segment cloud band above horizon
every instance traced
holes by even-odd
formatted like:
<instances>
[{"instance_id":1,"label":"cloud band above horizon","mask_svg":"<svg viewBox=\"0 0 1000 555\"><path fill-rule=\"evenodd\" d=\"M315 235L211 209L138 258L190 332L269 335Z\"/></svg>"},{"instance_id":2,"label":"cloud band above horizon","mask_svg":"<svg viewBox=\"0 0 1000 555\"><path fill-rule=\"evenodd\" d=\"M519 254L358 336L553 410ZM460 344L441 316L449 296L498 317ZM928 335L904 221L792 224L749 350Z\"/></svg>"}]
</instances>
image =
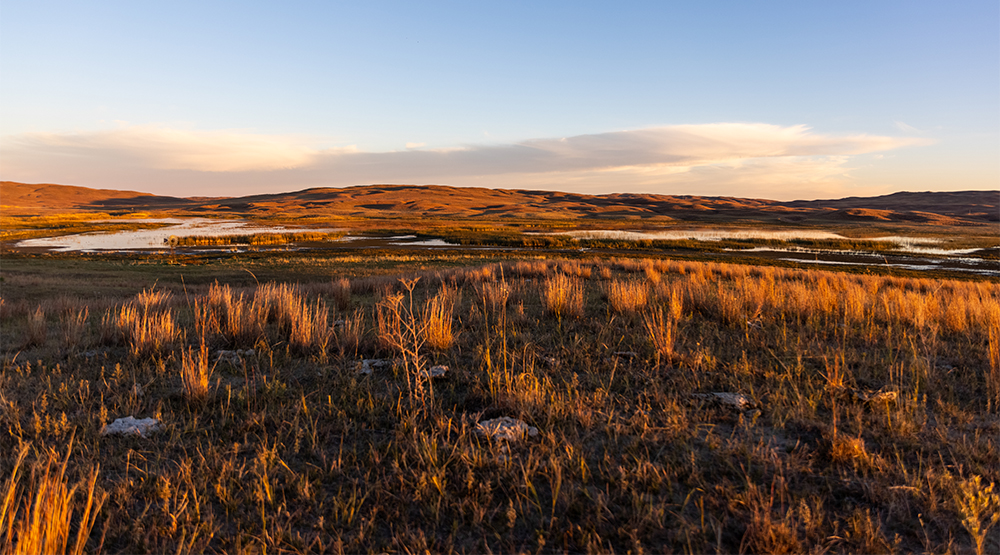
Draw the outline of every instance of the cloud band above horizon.
<instances>
[{"instance_id":1,"label":"cloud band above horizon","mask_svg":"<svg viewBox=\"0 0 1000 555\"><path fill-rule=\"evenodd\" d=\"M342 186L373 183L429 183L510 188L527 188L584 192L640 192L771 197L819 198L854 190L859 185L847 174L853 157L930 143L927 139L865 135L829 135L815 132L805 125L783 126L759 123L714 123L669 126L554 138L540 138L505 144L472 145L442 149L409 146L405 151L363 152L354 147L316 148L308 137L277 136L231 131L192 131L149 126L132 126L87 133L32 133L5 137L0 144L3 157L0 178L13 181L46 182L136 190L175 196L226 196L288 191L319 186Z\"/></svg>"}]
</instances>

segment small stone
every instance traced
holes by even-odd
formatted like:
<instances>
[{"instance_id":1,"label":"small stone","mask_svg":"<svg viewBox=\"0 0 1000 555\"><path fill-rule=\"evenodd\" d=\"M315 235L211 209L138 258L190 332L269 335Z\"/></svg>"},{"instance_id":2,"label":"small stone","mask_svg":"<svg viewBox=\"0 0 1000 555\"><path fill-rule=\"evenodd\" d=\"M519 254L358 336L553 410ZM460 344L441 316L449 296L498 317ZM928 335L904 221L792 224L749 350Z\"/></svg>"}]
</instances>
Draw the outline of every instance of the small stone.
<instances>
[{"instance_id":1,"label":"small stone","mask_svg":"<svg viewBox=\"0 0 1000 555\"><path fill-rule=\"evenodd\" d=\"M755 405L749 398L742 394L723 392L711 392L713 393L693 394L691 395L693 398L713 402L741 410L755 409Z\"/></svg>"},{"instance_id":2,"label":"small stone","mask_svg":"<svg viewBox=\"0 0 1000 555\"><path fill-rule=\"evenodd\" d=\"M870 404L883 403L892 403L896 401L898 396L897 390L884 390L872 391L855 391L855 397L859 400Z\"/></svg>"},{"instance_id":3,"label":"small stone","mask_svg":"<svg viewBox=\"0 0 1000 555\"><path fill-rule=\"evenodd\" d=\"M119 418L110 424L106 425L101 431L101 435L136 435L142 437L148 437L148 435L161 429L159 421L154 418L136 419L132 416Z\"/></svg>"},{"instance_id":4,"label":"small stone","mask_svg":"<svg viewBox=\"0 0 1000 555\"><path fill-rule=\"evenodd\" d=\"M436 365L422 371L421 376L427 378L440 378L445 376L449 369L449 367L445 365Z\"/></svg>"},{"instance_id":5,"label":"small stone","mask_svg":"<svg viewBox=\"0 0 1000 555\"><path fill-rule=\"evenodd\" d=\"M477 423L476 433L483 436L510 441L520 440L525 435L532 437L538 435L538 429L528 425L524 422L510 417L501 417Z\"/></svg>"}]
</instances>

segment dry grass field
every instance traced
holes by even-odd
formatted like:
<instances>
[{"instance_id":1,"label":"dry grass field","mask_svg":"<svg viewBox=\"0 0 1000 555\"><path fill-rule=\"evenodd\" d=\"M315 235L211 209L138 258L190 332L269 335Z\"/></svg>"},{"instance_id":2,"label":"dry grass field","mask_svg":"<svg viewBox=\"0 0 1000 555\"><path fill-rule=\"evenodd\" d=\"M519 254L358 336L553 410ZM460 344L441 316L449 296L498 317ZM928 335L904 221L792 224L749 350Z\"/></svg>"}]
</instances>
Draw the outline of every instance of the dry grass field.
<instances>
[{"instance_id":1,"label":"dry grass field","mask_svg":"<svg viewBox=\"0 0 1000 555\"><path fill-rule=\"evenodd\" d=\"M0 552L158 552L297 553L414 552L988 553L1000 551L1000 449L1000 285L996 280L909 278L656 258L581 259L439 257L429 254L388 260L343 255L336 260L260 258L252 267L216 271L147 260L146 265L67 259L8 258L0 271L0 427L0 477ZM145 437L100 435L106 424L125 416L157 419L162 427ZM478 422L513 417L538 430L505 438L482 434ZM449 367L444 377L430 377L438 364Z\"/></svg>"}]
</instances>

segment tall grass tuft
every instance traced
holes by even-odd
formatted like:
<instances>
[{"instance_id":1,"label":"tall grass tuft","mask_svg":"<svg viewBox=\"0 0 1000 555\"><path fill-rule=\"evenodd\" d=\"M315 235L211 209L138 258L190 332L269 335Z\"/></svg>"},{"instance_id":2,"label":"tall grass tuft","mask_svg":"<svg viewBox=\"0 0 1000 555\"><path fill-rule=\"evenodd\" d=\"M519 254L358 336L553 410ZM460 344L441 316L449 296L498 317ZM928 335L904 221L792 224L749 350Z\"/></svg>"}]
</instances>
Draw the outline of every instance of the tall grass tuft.
<instances>
[{"instance_id":1,"label":"tall grass tuft","mask_svg":"<svg viewBox=\"0 0 1000 555\"><path fill-rule=\"evenodd\" d=\"M189 346L186 352L182 352L181 373L183 389L186 397L191 401L202 402L209 396L209 380L214 367L209 365L209 352L203 337L196 355Z\"/></svg>"},{"instance_id":2,"label":"tall grass tuft","mask_svg":"<svg viewBox=\"0 0 1000 555\"><path fill-rule=\"evenodd\" d=\"M314 303L308 303L304 300L298 299L292 310L286 315L289 319L289 345L301 352L318 352L321 356L325 356L334 332L329 321L329 308L322 299L317 298Z\"/></svg>"},{"instance_id":3,"label":"tall grass tuft","mask_svg":"<svg viewBox=\"0 0 1000 555\"><path fill-rule=\"evenodd\" d=\"M40 305L36 310L28 315L24 333L23 347L35 346L44 344L47 338L47 325L45 312Z\"/></svg>"},{"instance_id":4,"label":"tall grass tuft","mask_svg":"<svg viewBox=\"0 0 1000 555\"><path fill-rule=\"evenodd\" d=\"M255 296L253 300L245 300L243 292L238 295L234 294L229 285L220 285L216 283L211 286L205 302L207 310L204 321L205 331L209 333L216 330L224 335L228 341L237 345L254 345L263 334L266 321L266 313Z\"/></svg>"},{"instance_id":5,"label":"tall grass tuft","mask_svg":"<svg viewBox=\"0 0 1000 555\"><path fill-rule=\"evenodd\" d=\"M430 348L440 351L448 350L454 342L453 321L453 302L446 291L443 291L427 301L423 314L423 333L426 343Z\"/></svg>"},{"instance_id":6,"label":"tall grass tuft","mask_svg":"<svg viewBox=\"0 0 1000 555\"><path fill-rule=\"evenodd\" d=\"M364 335L364 317L365 313L363 309L357 309L349 316L345 317L340 328L335 334L335 339L342 357L350 353L356 356Z\"/></svg>"},{"instance_id":7,"label":"tall grass tuft","mask_svg":"<svg viewBox=\"0 0 1000 555\"><path fill-rule=\"evenodd\" d=\"M71 440L66 456L60 463L56 454L49 452L44 461L35 464L26 488L22 488L20 474L29 446L24 446L18 455L13 470L7 479L0 504L0 553L15 555L67 553L83 554L97 515L106 499L106 494L95 494L98 469L92 470L86 480L70 486L65 475L72 446ZM74 500L82 485L85 489L82 511L74 526L73 514L81 505ZM69 544L74 527L76 531L75 542Z\"/></svg>"},{"instance_id":8,"label":"tall grass tuft","mask_svg":"<svg viewBox=\"0 0 1000 555\"><path fill-rule=\"evenodd\" d=\"M988 308L986 326L987 324L987 347L989 363L989 372L987 376L987 388L994 410L1000 410L1000 303L993 301Z\"/></svg>"},{"instance_id":9,"label":"tall grass tuft","mask_svg":"<svg viewBox=\"0 0 1000 555\"><path fill-rule=\"evenodd\" d=\"M632 313L646 306L649 298L649 286L645 283L641 281L635 280L624 281L620 280L613 280L608 284L607 291L608 301L614 311L621 313Z\"/></svg>"},{"instance_id":10,"label":"tall grass tuft","mask_svg":"<svg viewBox=\"0 0 1000 555\"><path fill-rule=\"evenodd\" d=\"M657 308L643 315L644 326L649 340L655 354L657 367L664 361L670 362L675 354L674 348L677 332L677 321L673 315L673 311L666 312L661 308Z\"/></svg>"},{"instance_id":11,"label":"tall grass tuft","mask_svg":"<svg viewBox=\"0 0 1000 555\"><path fill-rule=\"evenodd\" d=\"M545 280L542 285L542 295L544 304L548 313L561 320L564 317L581 317L584 312L584 293L582 284L579 279L575 279L560 273Z\"/></svg>"},{"instance_id":12,"label":"tall grass tuft","mask_svg":"<svg viewBox=\"0 0 1000 555\"><path fill-rule=\"evenodd\" d=\"M504 280L483 282L477 285L477 289L484 306L490 311L494 313L505 310L512 293L512 289L509 283Z\"/></svg>"},{"instance_id":13,"label":"tall grass tuft","mask_svg":"<svg viewBox=\"0 0 1000 555\"><path fill-rule=\"evenodd\" d=\"M75 348L83 342L86 331L87 322L89 315L89 309L85 306L84 308L73 312L64 313L60 319L60 327L62 335L63 346L70 349Z\"/></svg>"},{"instance_id":14,"label":"tall grass tuft","mask_svg":"<svg viewBox=\"0 0 1000 555\"><path fill-rule=\"evenodd\" d=\"M141 357L158 353L176 340L179 333L172 311L168 308L160 308L161 303L151 303L145 294L138 296L121 307L117 314L116 326L119 336L128 344L133 355Z\"/></svg>"},{"instance_id":15,"label":"tall grass tuft","mask_svg":"<svg viewBox=\"0 0 1000 555\"><path fill-rule=\"evenodd\" d=\"M331 292L337 309L341 311L345 311L349 308L351 300L351 281L345 277L332 281L331 288Z\"/></svg>"}]
</instances>

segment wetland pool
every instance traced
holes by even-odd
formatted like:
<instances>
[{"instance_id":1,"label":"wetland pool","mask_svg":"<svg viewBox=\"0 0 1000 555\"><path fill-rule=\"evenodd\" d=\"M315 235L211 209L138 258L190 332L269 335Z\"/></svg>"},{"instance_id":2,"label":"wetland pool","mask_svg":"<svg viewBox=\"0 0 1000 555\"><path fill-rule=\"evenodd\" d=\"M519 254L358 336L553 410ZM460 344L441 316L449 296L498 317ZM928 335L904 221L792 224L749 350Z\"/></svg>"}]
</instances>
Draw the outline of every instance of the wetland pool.
<instances>
[{"instance_id":1,"label":"wetland pool","mask_svg":"<svg viewBox=\"0 0 1000 555\"><path fill-rule=\"evenodd\" d=\"M859 239L892 244L889 252L798 247L750 246L744 249L727 249L713 256L755 257L806 264L849 265L906 269L921 271L947 270L1000 277L1000 261L982 256L987 251L976 248L951 248L943 239L892 235ZM97 232L28 239L17 242L15 248L61 252L99 253L162 252L170 250L173 238L269 234L319 233L348 232L344 229L263 225L245 220L223 220L204 218L159 218L128 221L136 223L162 224L159 228L125 231ZM718 242L727 240L766 241L822 240L843 241L856 240L830 230L701 229L653 231L581 230L552 233L526 233L526 235L558 235L583 240L641 241L645 240ZM442 239L407 235L390 236L356 234L325 240L320 244L294 245L290 242L276 245L199 245L176 247L181 252L244 252L248 250L281 250L309 248L363 249L410 249L517 250L516 247L481 246L462 246ZM610 247L578 249L584 251L605 251L626 256L629 250L621 251Z\"/></svg>"}]
</instances>

